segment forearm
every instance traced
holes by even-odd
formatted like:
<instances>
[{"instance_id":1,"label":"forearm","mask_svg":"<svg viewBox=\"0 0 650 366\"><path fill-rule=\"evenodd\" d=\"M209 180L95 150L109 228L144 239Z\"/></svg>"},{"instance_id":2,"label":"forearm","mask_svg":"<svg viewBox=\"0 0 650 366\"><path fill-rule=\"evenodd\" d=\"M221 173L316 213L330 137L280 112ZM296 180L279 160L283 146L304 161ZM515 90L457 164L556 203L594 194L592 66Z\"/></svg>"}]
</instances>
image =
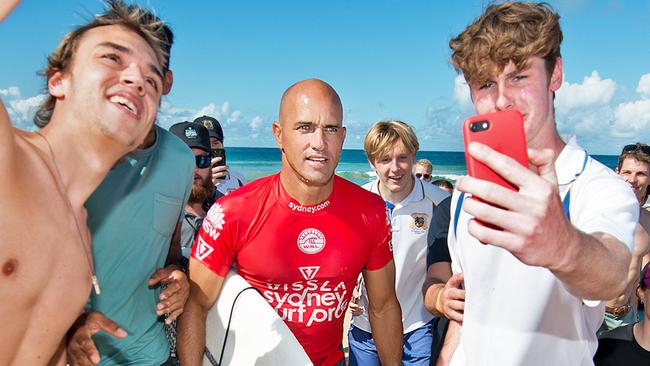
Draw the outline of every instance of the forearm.
<instances>
[{"instance_id":1,"label":"forearm","mask_svg":"<svg viewBox=\"0 0 650 366\"><path fill-rule=\"evenodd\" d=\"M207 312L200 307L190 296L185 306L184 313L179 319L177 326L178 330L177 344L180 363L185 366L198 366L202 365L205 342L205 325Z\"/></svg>"},{"instance_id":2,"label":"forearm","mask_svg":"<svg viewBox=\"0 0 650 366\"><path fill-rule=\"evenodd\" d=\"M438 262L430 265L427 270L427 274L423 286L423 300L425 308L431 313L437 316L445 316L436 307L439 296L446 283L452 275L451 266L449 262Z\"/></svg>"},{"instance_id":3,"label":"forearm","mask_svg":"<svg viewBox=\"0 0 650 366\"><path fill-rule=\"evenodd\" d=\"M619 295L624 291L631 258L630 250L621 242L610 235L601 233L587 234L574 228L567 243L567 249L562 262L555 268L549 268L565 285L572 294L580 298L590 300L609 300Z\"/></svg>"},{"instance_id":4,"label":"forearm","mask_svg":"<svg viewBox=\"0 0 650 366\"><path fill-rule=\"evenodd\" d=\"M371 324L373 340L375 341L378 354L382 365L388 366L391 365L402 365L403 328L402 327L401 310L398 302L396 298L378 309L369 304L369 319Z\"/></svg>"},{"instance_id":5,"label":"forearm","mask_svg":"<svg viewBox=\"0 0 650 366\"><path fill-rule=\"evenodd\" d=\"M444 288L445 284L440 282L429 282L427 286L424 291L424 305L427 310L432 314L436 316L445 316L437 309L436 304L441 293ZM427 284L425 281L425 287Z\"/></svg>"},{"instance_id":6,"label":"forearm","mask_svg":"<svg viewBox=\"0 0 650 366\"><path fill-rule=\"evenodd\" d=\"M460 339L460 331L461 325L454 321L450 321L447 330L436 365L437 366L447 366L450 362L453 355L455 351L458 346Z\"/></svg>"}]
</instances>

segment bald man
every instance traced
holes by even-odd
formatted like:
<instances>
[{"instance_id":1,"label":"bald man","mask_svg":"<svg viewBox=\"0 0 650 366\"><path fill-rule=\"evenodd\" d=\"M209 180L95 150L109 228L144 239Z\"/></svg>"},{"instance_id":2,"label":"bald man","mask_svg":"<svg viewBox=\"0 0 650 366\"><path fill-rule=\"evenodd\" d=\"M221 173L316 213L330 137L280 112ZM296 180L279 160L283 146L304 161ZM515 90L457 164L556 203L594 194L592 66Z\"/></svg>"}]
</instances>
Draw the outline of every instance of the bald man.
<instances>
[{"instance_id":1,"label":"bald man","mask_svg":"<svg viewBox=\"0 0 650 366\"><path fill-rule=\"evenodd\" d=\"M190 277L191 295L179 324L179 352L182 365L201 365L205 341L205 321L207 312L214 304L226 275L234 262L237 272L259 290L283 319L301 344L315 366L346 365L340 349L344 317L358 274L363 273L368 292L370 320L382 365L401 365L402 335L401 312L394 290L395 273L385 206L380 197L334 175L347 130L342 125L342 106L338 95L331 86L321 80L311 79L296 83L285 92L281 101L279 119L272 127L277 144L282 152L282 165L279 173L250 183L220 200L208 212L190 260Z\"/></svg>"}]
</instances>

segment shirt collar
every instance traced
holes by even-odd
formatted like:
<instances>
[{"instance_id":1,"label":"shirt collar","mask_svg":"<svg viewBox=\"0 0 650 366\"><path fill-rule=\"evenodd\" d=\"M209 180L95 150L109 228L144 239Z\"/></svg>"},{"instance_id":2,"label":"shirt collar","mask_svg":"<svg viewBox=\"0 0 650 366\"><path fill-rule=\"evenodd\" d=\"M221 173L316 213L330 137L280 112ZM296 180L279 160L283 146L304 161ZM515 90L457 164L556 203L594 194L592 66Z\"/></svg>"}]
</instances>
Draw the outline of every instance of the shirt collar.
<instances>
[{"instance_id":1,"label":"shirt collar","mask_svg":"<svg viewBox=\"0 0 650 366\"><path fill-rule=\"evenodd\" d=\"M585 159L587 152L577 144L575 137L571 137L562 150L555 162L555 170L558 180L559 185L569 184L576 179L576 174L579 174L583 170Z\"/></svg>"}]
</instances>

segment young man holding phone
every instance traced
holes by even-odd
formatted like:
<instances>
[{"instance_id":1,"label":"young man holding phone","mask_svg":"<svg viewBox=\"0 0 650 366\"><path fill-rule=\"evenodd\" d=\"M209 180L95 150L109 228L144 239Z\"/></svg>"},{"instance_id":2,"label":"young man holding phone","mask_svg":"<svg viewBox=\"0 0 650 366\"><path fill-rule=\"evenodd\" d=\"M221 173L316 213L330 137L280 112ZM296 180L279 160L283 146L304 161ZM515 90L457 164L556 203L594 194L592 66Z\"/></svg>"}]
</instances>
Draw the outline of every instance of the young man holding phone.
<instances>
[{"instance_id":1,"label":"young man holding phone","mask_svg":"<svg viewBox=\"0 0 650 366\"><path fill-rule=\"evenodd\" d=\"M456 193L451 207L452 217L449 232L449 245L454 273L463 272L466 300L459 342L451 359L451 365L590 365L597 346L596 332L602 321L606 301L623 291L633 245L634 227L638 217L638 204L628 186L610 170L594 160L572 140L565 144L556 130L553 100L562 83L561 33L558 15L547 4L509 2L491 6L458 36L450 41L453 66L462 73L469 85L475 110L480 115L514 108L522 113L528 151L529 168L485 145L474 143L467 145L468 153L516 187L515 191L489 181L468 177L459 178L455 187L463 194ZM455 326L450 326L451 334L460 330Z\"/></svg>"}]
</instances>

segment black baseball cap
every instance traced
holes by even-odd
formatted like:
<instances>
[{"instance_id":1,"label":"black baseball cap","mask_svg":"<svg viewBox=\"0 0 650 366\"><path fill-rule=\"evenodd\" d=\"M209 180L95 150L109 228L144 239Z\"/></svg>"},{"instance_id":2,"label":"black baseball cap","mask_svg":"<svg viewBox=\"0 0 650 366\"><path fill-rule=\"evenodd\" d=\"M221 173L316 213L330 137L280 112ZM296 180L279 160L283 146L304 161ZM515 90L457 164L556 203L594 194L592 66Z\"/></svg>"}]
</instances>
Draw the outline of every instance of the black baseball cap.
<instances>
[{"instance_id":1,"label":"black baseball cap","mask_svg":"<svg viewBox=\"0 0 650 366\"><path fill-rule=\"evenodd\" d=\"M190 148L198 148L203 150L210 154L211 152L210 136L208 130L200 124L185 121L172 125L169 130L184 141Z\"/></svg>"},{"instance_id":2,"label":"black baseball cap","mask_svg":"<svg viewBox=\"0 0 650 366\"><path fill-rule=\"evenodd\" d=\"M205 115L197 118L192 122L202 125L208 130L210 136L218 139L222 144L224 140L223 131L219 121L215 118Z\"/></svg>"}]
</instances>

